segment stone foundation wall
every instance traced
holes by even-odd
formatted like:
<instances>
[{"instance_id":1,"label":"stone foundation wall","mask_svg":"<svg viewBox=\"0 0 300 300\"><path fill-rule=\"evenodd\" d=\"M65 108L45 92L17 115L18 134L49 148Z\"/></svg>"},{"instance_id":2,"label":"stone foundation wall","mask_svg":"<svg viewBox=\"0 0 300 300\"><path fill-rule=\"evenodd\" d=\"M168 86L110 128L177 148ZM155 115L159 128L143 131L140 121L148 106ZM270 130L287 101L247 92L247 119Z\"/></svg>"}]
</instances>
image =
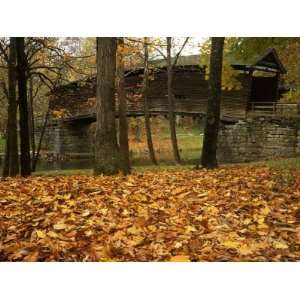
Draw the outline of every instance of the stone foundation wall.
<instances>
[{"instance_id":1,"label":"stone foundation wall","mask_svg":"<svg viewBox=\"0 0 300 300\"><path fill-rule=\"evenodd\" d=\"M223 125L219 133L218 152L218 160L223 163L242 162L246 162L262 160L267 160L277 158L287 158L300 156L300 120L296 119L278 119L258 118L241 121L233 125Z\"/></svg>"},{"instance_id":2,"label":"stone foundation wall","mask_svg":"<svg viewBox=\"0 0 300 300\"><path fill-rule=\"evenodd\" d=\"M218 161L221 163L232 163L247 162L280 158L300 157L300 119L287 119L257 118L240 121L233 125L222 125L219 133L218 152ZM49 153L53 153L57 157L68 155L75 156L80 156L93 155L94 143L94 123L86 122L78 122L70 123L58 122L48 126L44 137L42 149Z\"/></svg>"},{"instance_id":3,"label":"stone foundation wall","mask_svg":"<svg viewBox=\"0 0 300 300\"><path fill-rule=\"evenodd\" d=\"M75 154L84 154L93 153L93 133L91 129L92 126L91 123L69 123L57 122L59 123L49 125L45 133L42 145L42 150L52 153L56 155ZM36 135L40 136L40 130Z\"/></svg>"}]
</instances>

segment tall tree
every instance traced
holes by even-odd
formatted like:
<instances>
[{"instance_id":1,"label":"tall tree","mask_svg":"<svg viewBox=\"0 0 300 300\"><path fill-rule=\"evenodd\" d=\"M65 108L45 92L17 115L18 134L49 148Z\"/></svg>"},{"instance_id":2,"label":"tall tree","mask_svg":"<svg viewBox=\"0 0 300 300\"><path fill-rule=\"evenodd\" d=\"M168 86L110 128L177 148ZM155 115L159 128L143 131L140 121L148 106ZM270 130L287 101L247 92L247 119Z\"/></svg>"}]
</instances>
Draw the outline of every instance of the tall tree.
<instances>
[{"instance_id":1,"label":"tall tree","mask_svg":"<svg viewBox=\"0 0 300 300\"><path fill-rule=\"evenodd\" d=\"M168 80L167 84L168 98L168 105L169 123L171 138L172 147L174 159L176 163L180 163L181 161L178 146L176 132L176 126L174 108L174 100L172 88L173 76L173 67L171 59L172 38L171 37L167 37L167 71L168 77L167 75Z\"/></svg>"},{"instance_id":2,"label":"tall tree","mask_svg":"<svg viewBox=\"0 0 300 300\"><path fill-rule=\"evenodd\" d=\"M34 99L33 92L33 76L29 76L28 81L29 85L28 86L28 100L29 126L30 142L31 146L32 158L31 162L32 168L31 166L32 171L34 171L33 169L34 163L33 163L36 152L35 135L35 129L34 114L33 97Z\"/></svg>"},{"instance_id":3,"label":"tall tree","mask_svg":"<svg viewBox=\"0 0 300 300\"><path fill-rule=\"evenodd\" d=\"M172 38L167 36L167 54L166 56L162 50L161 52L159 45L153 45L153 46L165 60L167 65L167 86L168 102L169 128L170 126L171 141L174 159L176 163L180 163L181 161L178 146L176 132L175 108L174 99L173 88L174 72L174 68L177 64L179 58L184 48L189 40L189 37L186 38L174 58L172 60Z\"/></svg>"},{"instance_id":4,"label":"tall tree","mask_svg":"<svg viewBox=\"0 0 300 300\"><path fill-rule=\"evenodd\" d=\"M118 73L118 87L117 94L118 92L119 110L118 112L119 116L119 137L120 153L124 162L125 173L130 173L130 162L129 151L128 132L127 109L127 101L125 92L124 63L124 50L125 52L124 43L124 38L118 38L118 62L117 67Z\"/></svg>"},{"instance_id":5,"label":"tall tree","mask_svg":"<svg viewBox=\"0 0 300 300\"><path fill-rule=\"evenodd\" d=\"M156 160L154 148L152 139L151 128L150 118L149 107L148 99L149 81L149 62L148 43L148 39L146 36L144 39L144 72L143 93L144 105L145 123L145 127L147 142L149 154L150 159L153 164L157 165L157 160Z\"/></svg>"},{"instance_id":6,"label":"tall tree","mask_svg":"<svg viewBox=\"0 0 300 300\"><path fill-rule=\"evenodd\" d=\"M21 154L20 158L21 174L22 176L26 176L30 175L31 171L30 150L29 128L28 115L27 92L27 62L25 52L25 46L24 37L17 37L16 40L17 65L18 84L19 100L19 108L20 140L20 146Z\"/></svg>"},{"instance_id":7,"label":"tall tree","mask_svg":"<svg viewBox=\"0 0 300 300\"><path fill-rule=\"evenodd\" d=\"M224 41L224 37L212 37L211 42L210 73L209 82L210 95L208 100L204 134L204 138L202 152L201 163L203 167L210 168L214 168L218 166L217 157L216 158L217 150L217 144L219 127L220 117L221 89L222 69L223 53Z\"/></svg>"},{"instance_id":8,"label":"tall tree","mask_svg":"<svg viewBox=\"0 0 300 300\"><path fill-rule=\"evenodd\" d=\"M115 116L115 86L116 64L117 38L113 37L97 37L97 76L96 99L96 129L95 152L95 157L94 174L114 175L120 171L126 173L123 161L121 157L117 142Z\"/></svg>"},{"instance_id":9,"label":"tall tree","mask_svg":"<svg viewBox=\"0 0 300 300\"><path fill-rule=\"evenodd\" d=\"M3 171L3 176L16 176L19 172L18 144L17 133L17 111L16 88L16 38L12 37L11 36L10 40L8 62L8 116L7 125L6 142L6 146L5 161Z\"/></svg>"},{"instance_id":10,"label":"tall tree","mask_svg":"<svg viewBox=\"0 0 300 300\"><path fill-rule=\"evenodd\" d=\"M17 110L16 87L16 38L12 37L10 39L10 50L8 70L8 88L9 98L8 121L9 145L10 156L9 154L9 176L16 176L19 172L19 161L18 148L17 125Z\"/></svg>"},{"instance_id":11,"label":"tall tree","mask_svg":"<svg viewBox=\"0 0 300 300\"><path fill-rule=\"evenodd\" d=\"M41 133L39 138L37 148L35 153L32 157L32 172L35 172L36 170L37 165L40 155L40 153L44 136L45 134L49 119L50 113L50 108L48 104L48 107L44 120L42 124L43 124L41 129Z\"/></svg>"},{"instance_id":12,"label":"tall tree","mask_svg":"<svg viewBox=\"0 0 300 300\"><path fill-rule=\"evenodd\" d=\"M3 164L2 175L4 177L9 176L9 159L10 155L9 142L8 125L8 123L6 128L5 135L5 141L6 139L5 148L5 152Z\"/></svg>"}]
</instances>

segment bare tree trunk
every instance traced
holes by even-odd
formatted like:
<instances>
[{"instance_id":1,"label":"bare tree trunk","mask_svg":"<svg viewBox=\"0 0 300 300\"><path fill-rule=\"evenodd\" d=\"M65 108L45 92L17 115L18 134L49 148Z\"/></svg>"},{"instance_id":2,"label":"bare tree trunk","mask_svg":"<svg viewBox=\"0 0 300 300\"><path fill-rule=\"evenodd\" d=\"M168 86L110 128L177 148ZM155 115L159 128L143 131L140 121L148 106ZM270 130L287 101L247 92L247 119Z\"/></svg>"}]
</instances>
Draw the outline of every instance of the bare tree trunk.
<instances>
[{"instance_id":1,"label":"bare tree trunk","mask_svg":"<svg viewBox=\"0 0 300 300\"><path fill-rule=\"evenodd\" d=\"M174 159L176 163L180 163L181 161L179 152L178 147L176 132L176 126L174 108L174 100L172 88L173 74L173 68L171 60L171 46L172 39L171 37L167 37L167 67L168 81L167 85L168 95L169 123L171 138L172 147Z\"/></svg>"},{"instance_id":2,"label":"bare tree trunk","mask_svg":"<svg viewBox=\"0 0 300 300\"><path fill-rule=\"evenodd\" d=\"M211 49L210 64L210 76L209 80L210 96L208 100L207 109L207 113L205 125L204 136L201 161L203 167L210 168L214 168L218 166L217 157L216 158L217 150L217 144L220 116L221 90L222 64L223 57L224 37L216 37L212 39Z\"/></svg>"},{"instance_id":3,"label":"bare tree trunk","mask_svg":"<svg viewBox=\"0 0 300 300\"><path fill-rule=\"evenodd\" d=\"M4 159L3 163L2 176L5 177L9 176L9 166L10 152L9 145L8 124L7 125L5 136L6 143L5 146L5 152Z\"/></svg>"},{"instance_id":4,"label":"bare tree trunk","mask_svg":"<svg viewBox=\"0 0 300 300\"><path fill-rule=\"evenodd\" d=\"M16 71L16 38L10 38L10 52L9 75L8 73L9 79L9 102L10 110L9 115L10 113L9 120L9 145L10 149L9 166L9 176L16 176L19 172L19 162L18 145L17 122L17 110L16 87L16 80L17 76Z\"/></svg>"},{"instance_id":5,"label":"bare tree trunk","mask_svg":"<svg viewBox=\"0 0 300 300\"><path fill-rule=\"evenodd\" d=\"M6 136L6 152L5 156L3 172L3 176L16 176L19 172L18 142L17 135L17 111L16 88L16 38L11 37L10 40L9 54L8 65L8 116Z\"/></svg>"},{"instance_id":6,"label":"bare tree trunk","mask_svg":"<svg viewBox=\"0 0 300 300\"><path fill-rule=\"evenodd\" d=\"M42 143L47 126L48 120L49 120L50 110L49 105L48 107L44 121L40 137L36 153L35 154L32 158L32 172L34 172L36 171L36 167L39 159Z\"/></svg>"},{"instance_id":7,"label":"bare tree trunk","mask_svg":"<svg viewBox=\"0 0 300 300\"><path fill-rule=\"evenodd\" d=\"M130 161L129 152L128 131L127 108L127 101L125 91L124 65L124 39L119 37L119 41L118 66L118 88L119 112L119 138L120 152L123 159L126 174L130 174Z\"/></svg>"},{"instance_id":8,"label":"bare tree trunk","mask_svg":"<svg viewBox=\"0 0 300 300\"><path fill-rule=\"evenodd\" d=\"M134 120L134 138L135 142L140 142L142 141L141 137L142 135L142 131L141 129L142 123L139 117L136 117Z\"/></svg>"},{"instance_id":9,"label":"bare tree trunk","mask_svg":"<svg viewBox=\"0 0 300 300\"><path fill-rule=\"evenodd\" d=\"M28 117L27 94L27 65L25 51L25 46L24 37L16 37L17 61L18 83L19 98L19 102L20 120L19 119L20 127L20 141L21 155L20 159L21 167L21 175L26 176L30 175L31 171L30 156L29 128L28 127Z\"/></svg>"},{"instance_id":10,"label":"bare tree trunk","mask_svg":"<svg viewBox=\"0 0 300 300\"><path fill-rule=\"evenodd\" d=\"M32 162L31 160L32 165L31 167L33 170L33 164L34 158L36 154L35 151L36 151L35 138L35 129L34 118L33 99L33 79L31 74L28 81L29 83L28 99L29 98L28 104L29 122L29 126L30 140L32 156Z\"/></svg>"},{"instance_id":11,"label":"bare tree trunk","mask_svg":"<svg viewBox=\"0 0 300 300\"><path fill-rule=\"evenodd\" d=\"M150 117L149 108L148 98L149 80L149 67L148 62L149 64L148 43L148 39L146 36L144 39L144 74L143 93L144 105L145 123L145 127L147 142L149 154L149 157L152 163L156 165L158 164L156 159L155 154L152 138L151 129Z\"/></svg>"},{"instance_id":12,"label":"bare tree trunk","mask_svg":"<svg viewBox=\"0 0 300 300\"><path fill-rule=\"evenodd\" d=\"M113 37L97 37L97 77L96 100L96 129L95 152L95 159L94 172L97 176L98 174L111 175L116 174L120 171L126 173L123 161L121 157L117 142L115 115L115 86L116 64L117 38Z\"/></svg>"}]
</instances>

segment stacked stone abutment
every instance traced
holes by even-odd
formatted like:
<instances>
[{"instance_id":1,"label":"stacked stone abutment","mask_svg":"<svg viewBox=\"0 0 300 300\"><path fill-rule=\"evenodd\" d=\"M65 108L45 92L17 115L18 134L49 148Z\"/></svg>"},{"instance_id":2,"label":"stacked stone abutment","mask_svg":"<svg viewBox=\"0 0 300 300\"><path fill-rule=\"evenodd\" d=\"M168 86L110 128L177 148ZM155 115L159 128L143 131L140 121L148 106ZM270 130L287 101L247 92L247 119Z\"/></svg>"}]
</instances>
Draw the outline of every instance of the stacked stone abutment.
<instances>
[{"instance_id":1,"label":"stacked stone abutment","mask_svg":"<svg viewBox=\"0 0 300 300\"><path fill-rule=\"evenodd\" d=\"M263 160L268 160L276 158L283 158L300 157L300 119L291 119L257 118L240 121L233 125L222 125L219 135L218 148L218 158L219 162L226 163L249 162Z\"/></svg>"}]
</instances>

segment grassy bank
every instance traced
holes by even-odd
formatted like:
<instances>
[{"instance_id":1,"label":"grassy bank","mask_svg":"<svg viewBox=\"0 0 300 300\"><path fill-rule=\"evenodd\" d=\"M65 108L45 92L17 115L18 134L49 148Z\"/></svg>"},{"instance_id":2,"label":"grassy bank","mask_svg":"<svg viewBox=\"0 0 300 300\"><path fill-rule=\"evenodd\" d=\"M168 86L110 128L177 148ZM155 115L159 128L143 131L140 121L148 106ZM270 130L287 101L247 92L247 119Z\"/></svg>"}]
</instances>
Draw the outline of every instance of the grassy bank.
<instances>
[{"instance_id":1,"label":"grassy bank","mask_svg":"<svg viewBox=\"0 0 300 300\"><path fill-rule=\"evenodd\" d=\"M293 169L300 168L300 158L292 158L288 159L281 159L265 161L247 163L239 164L231 164L221 165L221 167L225 167L232 168L230 167L248 166L246 165L252 166L256 166L260 167L263 166L267 166L273 169L287 171L293 171ZM151 165L133 165L132 169L133 173L142 173L148 171L154 172L167 171L176 171L191 170L195 168L195 164L187 164L175 165L172 163L162 163L157 166ZM68 170L54 170L38 171L33 174L37 176L41 176L74 175L93 175L93 169L70 169Z\"/></svg>"},{"instance_id":2,"label":"grassy bank","mask_svg":"<svg viewBox=\"0 0 300 300\"><path fill-rule=\"evenodd\" d=\"M0 154L4 153L5 151L5 139L1 137L0 138Z\"/></svg>"}]
</instances>

